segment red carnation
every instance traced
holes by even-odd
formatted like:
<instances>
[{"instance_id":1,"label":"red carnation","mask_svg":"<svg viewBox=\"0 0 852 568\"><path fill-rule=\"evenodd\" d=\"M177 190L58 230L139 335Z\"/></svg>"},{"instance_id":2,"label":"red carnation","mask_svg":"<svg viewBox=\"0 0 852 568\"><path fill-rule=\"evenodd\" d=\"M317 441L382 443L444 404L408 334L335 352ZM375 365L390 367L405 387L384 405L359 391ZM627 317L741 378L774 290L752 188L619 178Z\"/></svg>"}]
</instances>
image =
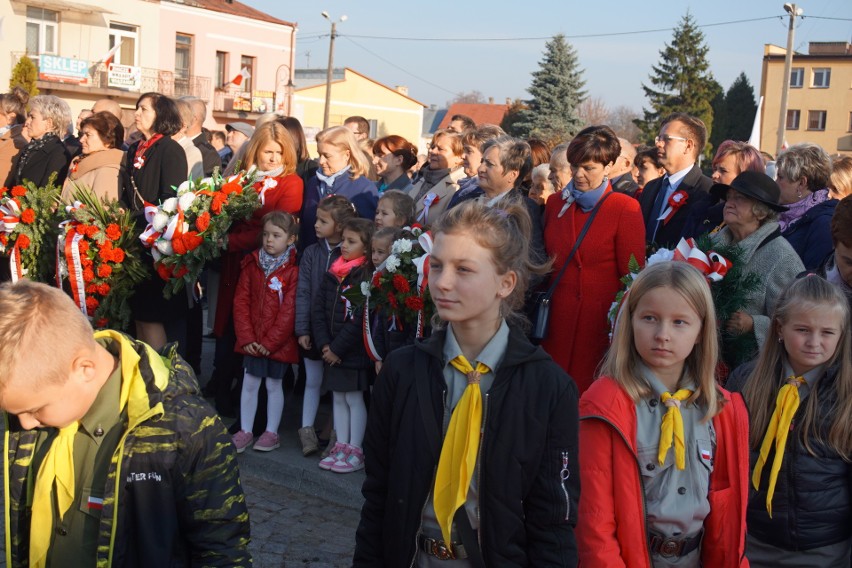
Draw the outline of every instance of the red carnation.
<instances>
[{"instance_id":1,"label":"red carnation","mask_svg":"<svg viewBox=\"0 0 852 568\"><path fill-rule=\"evenodd\" d=\"M117 248L112 250L112 261L121 264L125 259L125 252L121 248Z\"/></svg>"},{"instance_id":2,"label":"red carnation","mask_svg":"<svg viewBox=\"0 0 852 568\"><path fill-rule=\"evenodd\" d=\"M216 193L213 197L210 209L215 214L220 214L223 206L227 204L227 196L222 193Z\"/></svg>"},{"instance_id":3,"label":"red carnation","mask_svg":"<svg viewBox=\"0 0 852 568\"><path fill-rule=\"evenodd\" d=\"M160 263L159 262L156 266L157 273L162 279L167 281L171 279L173 270L170 266Z\"/></svg>"},{"instance_id":4,"label":"red carnation","mask_svg":"<svg viewBox=\"0 0 852 568\"><path fill-rule=\"evenodd\" d=\"M203 243L204 239L203 237L200 237L196 231L189 231L182 235L182 239L183 243L188 253L196 249Z\"/></svg>"},{"instance_id":5,"label":"red carnation","mask_svg":"<svg viewBox=\"0 0 852 568\"><path fill-rule=\"evenodd\" d=\"M110 292L111 288L109 284L104 283L97 285L97 293L101 295L102 296L107 296Z\"/></svg>"},{"instance_id":6,"label":"red carnation","mask_svg":"<svg viewBox=\"0 0 852 568\"><path fill-rule=\"evenodd\" d=\"M381 283L381 274L380 272L376 272L373 276L372 281L372 286L377 287L379 287Z\"/></svg>"},{"instance_id":7,"label":"red carnation","mask_svg":"<svg viewBox=\"0 0 852 568\"><path fill-rule=\"evenodd\" d=\"M210 222L210 214L205 211L196 219L195 225L199 232L202 232L207 230L209 226Z\"/></svg>"},{"instance_id":8,"label":"red carnation","mask_svg":"<svg viewBox=\"0 0 852 568\"><path fill-rule=\"evenodd\" d=\"M113 241L118 240L121 236L121 228L116 224L112 223L107 226L106 231L107 238Z\"/></svg>"},{"instance_id":9,"label":"red carnation","mask_svg":"<svg viewBox=\"0 0 852 568\"><path fill-rule=\"evenodd\" d=\"M104 261L108 261L112 260L112 251L110 248L102 246L98 252L98 256Z\"/></svg>"},{"instance_id":10,"label":"red carnation","mask_svg":"<svg viewBox=\"0 0 852 568\"><path fill-rule=\"evenodd\" d=\"M187 250L186 246L183 240L183 235L179 234L175 234L171 241L173 250L175 254L180 255L186 254Z\"/></svg>"},{"instance_id":11,"label":"red carnation","mask_svg":"<svg viewBox=\"0 0 852 568\"><path fill-rule=\"evenodd\" d=\"M98 289L97 285L93 284L87 284L85 288L85 293L88 294L93 294L97 293Z\"/></svg>"},{"instance_id":12,"label":"red carnation","mask_svg":"<svg viewBox=\"0 0 852 568\"><path fill-rule=\"evenodd\" d=\"M88 267L83 269L83 278L84 282L88 283L94 280L95 276L94 271L90 268Z\"/></svg>"},{"instance_id":13,"label":"red carnation","mask_svg":"<svg viewBox=\"0 0 852 568\"><path fill-rule=\"evenodd\" d=\"M78 243L79 250L81 253L85 253L89 251L90 246L88 241L82 240Z\"/></svg>"},{"instance_id":14,"label":"red carnation","mask_svg":"<svg viewBox=\"0 0 852 568\"><path fill-rule=\"evenodd\" d=\"M32 224L35 220L35 213L33 209L29 208L24 210L21 214L21 221L27 224Z\"/></svg>"},{"instance_id":15,"label":"red carnation","mask_svg":"<svg viewBox=\"0 0 852 568\"><path fill-rule=\"evenodd\" d=\"M109 278L112 273L112 268L107 264L102 264L97 268L97 273L100 278Z\"/></svg>"},{"instance_id":16,"label":"red carnation","mask_svg":"<svg viewBox=\"0 0 852 568\"><path fill-rule=\"evenodd\" d=\"M86 257L85 257L81 259L81 263L84 269L85 268L92 269L93 265L93 261L90 259Z\"/></svg>"},{"instance_id":17,"label":"red carnation","mask_svg":"<svg viewBox=\"0 0 852 568\"><path fill-rule=\"evenodd\" d=\"M393 285L396 290L402 293L407 293L411 290L408 282L405 277L399 274L395 274L392 280Z\"/></svg>"},{"instance_id":18,"label":"red carnation","mask_svg":"<svg viewBox=\"0 0 852 568\"><path fill-rule=\"evenodd\" d=\"M19 186L14 186L11 191L12 196L17 197L23 196L26 195L26 188L22 186L18 185Z\"/></svg>"},{"instance_id":19,"label":"red carnation","mask_svg":"<svg viewBox=\"0 0 852 568\"><path fill-rule=\"evenodd\" d=\"M221 193L227 195L234 193L238 194L242 193L242 187L239 183L231 181L233 182L228 182L223 185L220 190Z\"/></svg>"},{"instance_id":20,"label":"red carnation","mask_svg":"<svg viewBox=\"0 0 852 568\"><path fill-rule=\"evenodd\" d=\"M4 246L5 247L8 243L8 238L6 234L5 233L1 233L3 234L0 234L0 245Z\"/></svg>"},{"instance_id":21,"label":"red carnation","mask_svg":"<svg viewBox=\"0 0 852 568\"><path fill-rule=\"evenodd\" d=\"M95 323L95 327L98 328L104 328L108 327L108 322L107 318L99 318Z\"/></svg>"},{"instance_id":22,"label":"red carnation","mask_svg":"<svg viewBox=\"0 0 852 568\"><path fill-rule=\"evenodd\" d=\"M397 300L395 296L393 294L389 293L387 295L388 302L393 309L398 309L399 305Z\"/></svg>"},{"instance_id":23,"label":"red carnation","mask_svg":"<svg viewBox=\"0 0 852 568\"><path fill-rule=\"evenodd\" d=\"M111 241L107 240L108 241L104 241L101 245L101 248L105 250L110 250L114 247L113 246Z\"/></svg>"},{"instance_id":24,"label":"red carnation","mask_svg":"<svg viewBox=\"0 0 852 568\"><path fill-rule=\"evenodd\" d=\"M90 310L90 313L95 311L94 310L99 306L99 301L95 298L90 296L86 298L86 302L87 310Z\"/></svg>"},{"instance_id":25,"label":"red carnation","mask_svg":"<svg viewBox=\"0 0 852 568\"><path fill-rule=\"evenodd\" d=\"M424 303L421 297L417 296L411 296L405 299L405 306L412 310L418 311L424 308Z\"/></svg>"},{"instance_id":26,"label":"red carnation","mask_svg":"<svg viewBox=\"0 0 852 568\"><path fill-rule=\"evenodd\" d=\"M0 196L3 196L9 191L7 187L4 186L0 188Z\"/></svg>"},{"instance_id":27,"label":"red carnation","mask_svg":"<svg viewBox=\"0 0 852 568\"><path fill-rule=\"evenodd\" d=\"M25 234L19 234L16 242L18 246L22 249L27 249L31 245L31 241L29 237Z\"/></svg>"},{"instance_id":28,"label":"red carnation","mask_svg":"<svg viewBox=\"0 0 852 568\"><path fill-rule=\"evenodd\" d=\"M187 267L186 266L182 266L178 268L173 272L174 279L175 278L181 278L185 276L189 271Z\"/></svg>"}]
</instances>

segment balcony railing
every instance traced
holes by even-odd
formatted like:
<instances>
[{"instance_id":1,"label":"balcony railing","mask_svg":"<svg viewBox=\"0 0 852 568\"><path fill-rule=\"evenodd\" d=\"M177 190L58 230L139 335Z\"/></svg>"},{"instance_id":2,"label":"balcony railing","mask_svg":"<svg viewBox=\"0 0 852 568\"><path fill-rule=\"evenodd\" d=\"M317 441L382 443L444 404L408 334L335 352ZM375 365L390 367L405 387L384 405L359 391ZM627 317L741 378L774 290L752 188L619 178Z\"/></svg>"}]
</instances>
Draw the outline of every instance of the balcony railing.
<instances>
[{"instance_id":1,"label":"balcony railing","mask_svg":"<svg viewBox=\"0 0 852 568\"><path fill-rule=\"evenodd\" d=\"M211 78L197 76L179 77L172 71L141 67L141 81L138 92L142 93L154 91L169 96L196 96L208 100L210 96ZM109 86L108 79L108 70L103 63L90 67L88 80L85 86L91 88L114 89L135 92L137 89L119 89ZM12 52L12 66L16 65L25 52ZM62 86L62 81L40 79L38 80ZM28 55L38 67L39 61L38 56Z\"/></svg>"}]
</instances>

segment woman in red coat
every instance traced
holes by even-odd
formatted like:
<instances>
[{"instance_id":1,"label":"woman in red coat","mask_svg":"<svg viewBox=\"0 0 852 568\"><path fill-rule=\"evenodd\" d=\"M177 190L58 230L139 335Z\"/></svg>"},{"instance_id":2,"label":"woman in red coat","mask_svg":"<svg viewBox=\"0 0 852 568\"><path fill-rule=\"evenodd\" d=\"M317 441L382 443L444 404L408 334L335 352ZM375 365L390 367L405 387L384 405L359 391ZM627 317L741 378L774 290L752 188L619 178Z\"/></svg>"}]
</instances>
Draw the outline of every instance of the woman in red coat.
<instances>
[{"instance_id":1,"label":"woman in red coat","mask_svg":"<svg viewBox=\"0 0 852 568\"><path fill-rule=\"evenodd\" d=\"M558 275L592 211L600 203L599 210L582 242L558 283L552 296L549 332L541 345L551 356L576 382L581 394L591 385L595 372L609 345L607 316L615 295L621 287L620 278L628 272L629 260L632 254L640 264L644 264L644 223L638 201L627 195L613 192L607 176L614 162L621 153L621 146L615 133L607 126L591 126L582 131L568 144L567 155L573 177L567 186L547 200L544 216L544 243L547 254L554 259L551 283Z\"/></svg>"},{"instance_id":2,"label":"woman in red coat","mask_svg":"<svg viewBox=\"0 0 852 568\"><path fill-rule=\"evenodd\" d=\"M295 172L296 164L296 154L290 133L279 123L271 122L257 129L249 142L245 156L245 169L256 168L255 174L258 180L255 185L261 197L262 206L247 221L235 224L228 234L227 252L222 258L222 267L217 296L214 332L217 336L225 335L232 312L234 294L239 276L242 259L259 245L262 228L261 221L266 214L273 211L283 211L298 217L303 197L303 181Z\"/></svg>"}]
</instances>

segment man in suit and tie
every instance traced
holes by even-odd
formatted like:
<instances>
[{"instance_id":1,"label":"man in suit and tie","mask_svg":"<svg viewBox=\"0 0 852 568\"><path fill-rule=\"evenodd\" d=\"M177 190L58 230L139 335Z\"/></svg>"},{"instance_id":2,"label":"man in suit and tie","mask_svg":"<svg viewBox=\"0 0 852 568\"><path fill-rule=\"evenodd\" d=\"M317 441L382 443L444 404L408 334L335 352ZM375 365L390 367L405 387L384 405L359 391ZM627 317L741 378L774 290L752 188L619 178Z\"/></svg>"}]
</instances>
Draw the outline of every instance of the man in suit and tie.
<instances>
[{"instance_id":1,"label":"man in suit and tie","mask_svg":"<svg viewBox=\"0 0 852 568\"><path fill-rule=\"evenodd\" d=\"M703 219L711 202L709 191L713 184L710 178L702 174L696 162L706 142L706 128L702 120L684 113L673 113L664 119L656 143L657 153L666 172L664 176L648 183L639 198L646 229L646 242L666 248L674 248L682 237L694 237L699 225L694 219Z\"/></svg>"}]
</instances>

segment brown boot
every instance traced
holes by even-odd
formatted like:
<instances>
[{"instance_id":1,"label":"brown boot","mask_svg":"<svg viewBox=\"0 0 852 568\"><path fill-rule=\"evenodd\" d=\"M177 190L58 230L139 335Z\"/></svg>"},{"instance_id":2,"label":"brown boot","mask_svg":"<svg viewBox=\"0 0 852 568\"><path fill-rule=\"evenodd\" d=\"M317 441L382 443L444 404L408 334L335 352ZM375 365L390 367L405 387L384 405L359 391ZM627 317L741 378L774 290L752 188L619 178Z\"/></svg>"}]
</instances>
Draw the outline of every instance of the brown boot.
<instances>
[{"instance_id":1,"label":"brown boot","mask_svg":"<svg viewBox=\"0 0 852 568\"><path fill-rule=\"evenodd\" d=\"M301 444L303 456L308 456L314 454L319 450L318 441L314 428L311 425L298 430L299 437Z\"/></svg>"},{"instance_id":2,"label":"brown boot","mask_svg":"<svg viewBox=\"0 0 852 568\"><path fill-rule=\"evenodd\" d=\"M328 457L333 449L337 442L336 431L332 429L330 437L329 442L325 449L321 454L322 458Z\"/></svg>"}]
</instances>

